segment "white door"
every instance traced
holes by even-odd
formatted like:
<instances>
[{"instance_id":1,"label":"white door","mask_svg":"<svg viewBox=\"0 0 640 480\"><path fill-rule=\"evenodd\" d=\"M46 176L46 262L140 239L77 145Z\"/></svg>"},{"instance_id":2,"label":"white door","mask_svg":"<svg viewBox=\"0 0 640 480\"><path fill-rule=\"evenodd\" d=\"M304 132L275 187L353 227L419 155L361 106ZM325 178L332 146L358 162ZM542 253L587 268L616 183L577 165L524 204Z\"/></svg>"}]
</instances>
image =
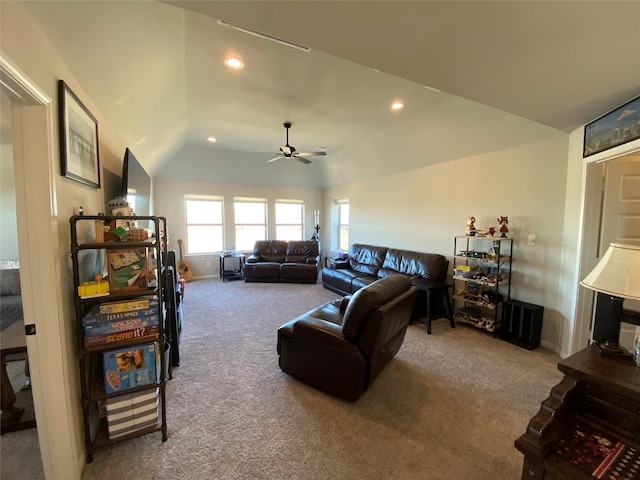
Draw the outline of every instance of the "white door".
<instances>
[{"instance_id":1,"label":"white door","mask_svg":"<svg viewBox=\"0 0 640 480\"><path fill-rule=\"evenodd\" d=\"M605 163L605 172L602 219L601 226L601 238L599 255L602 256L606 251L610 243L618 243L636 245L640 245L640 151ZM632 351L635 330L635 326L623 323L620 332L620 343ZM624 300L624 308L633 310L640 311L640 301L628 300Z\"/></svg>"}]
</instances>

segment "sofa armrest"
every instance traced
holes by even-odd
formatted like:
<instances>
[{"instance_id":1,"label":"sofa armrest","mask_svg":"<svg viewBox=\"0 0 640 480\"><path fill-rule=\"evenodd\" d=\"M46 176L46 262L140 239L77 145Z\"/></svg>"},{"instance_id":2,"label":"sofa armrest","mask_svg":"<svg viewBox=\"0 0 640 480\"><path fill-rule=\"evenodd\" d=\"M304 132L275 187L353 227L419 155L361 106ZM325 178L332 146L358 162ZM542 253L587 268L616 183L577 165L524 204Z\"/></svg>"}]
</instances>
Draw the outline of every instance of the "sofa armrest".
<instances>
[{"instance_id":1,"label":"sofa armrest","mask_svg":"<svg viewBox=\"0 0 640 480\"><path fill-rule=\"evenodd\" d=\"M293 331L294 341L299 341L313 343L336 353L338 352L354 354L360 356L359 348L354 344L346 340L342 332L342 327L338 325L323 320L310 317L308 318L299 319L293 326Z\"/></svg>"},{"instance_id":2,"label":"sofa armrest","mask_svg":"<svg viewBox=\"0 0 640 480\"><path fill-rule=\"evenodd\" d=\"M317 265L317 258L313 257L315 258L307 258L306 260L306 264L313 265Z\"/></svg>"},{"instance_id":3,"label":"sofa armrest","mask_svg":"<svg viewBox=\"0 0 640 480\"><path fill-rule=\"evenodd\" d=\"M348 296L344 296L340 301L340 303L339 307L340 313L344 314L349 303L352 297L352 295L346 295Z\"/></svg>"},{"instance_id":4,"label":"sofa armrest","mask_svg":"<svg viewBox=\"0 0 640 480\"><path fill-rule=\"evenodd\" d=\"M245 263L258 263L260 260L261 259L257 256L255 255L251 255L247 257L246 256Z\"/></svg>"}]
</instances>

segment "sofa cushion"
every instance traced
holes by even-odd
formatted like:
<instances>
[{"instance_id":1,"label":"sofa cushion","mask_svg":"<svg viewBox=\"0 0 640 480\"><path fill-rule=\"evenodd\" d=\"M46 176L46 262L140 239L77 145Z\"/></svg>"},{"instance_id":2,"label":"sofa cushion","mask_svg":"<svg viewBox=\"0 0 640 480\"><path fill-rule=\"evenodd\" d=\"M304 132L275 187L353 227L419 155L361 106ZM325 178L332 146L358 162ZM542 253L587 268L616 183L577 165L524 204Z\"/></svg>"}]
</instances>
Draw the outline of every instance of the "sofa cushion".
<instances>
[{"instance_id":1,"label":"sofa cushion","mask_svg":"<svg viewBox=\"0 0 640 480\"><path fill-rule=\"evenodd\" d=\"M19 269L10 268L12 269L0 269L0 296L19 295L21 294L20 279L20 273Z\"/></svg>"},{"instance_id":2,"label":"sofa cushion","mask_svg":"<svg viewBox=\"0 0 640 480\"><path fill-rule=\"evenodd\" d=\"M259 261L274 262L284 262L287 248L287 241L271 240L260 240L255 242L253 255L259 259Z\"/></svg>"},{"instance_id":3,"label":"sofa cushion","mask_svg":"<svg viewBox=\"0 0 640 480\"><path fill-rule=\"evenodd\" d=\"M273 262L260 262L262 263L249 264L245 264L243 269L245 280L258 279L262 280L275 279L279 279L280 273L280 264Z\"/></svg>"},{"instance_id":4,"label":"sofa cushion","mask_svg":"<svg viewBox=\"0 0 640 480\"><path fill-rule=\"evenodd\" d=\"M284 263L280 265L280 270L279 274L282 281L289 281L293 280L304 281L308 283L316 283L318 275L318 268L314 265L309 265L302 263Z\"/></svg>"},{"instance_id":5,"label":"sofa cushion","mask_svg":"<svg viewBox=\"0 0 640 480\"><path fill-rule=\"evenodd\" d=\"M447 265L445 256L437 254L431 254L404 250L392 249L388 249L382 266L376 275L379 277L384 277L401 272L410 276L415 276L429 279L441 279L445 277Z\"/></svg>"},{"instance_id":6,"label":"sofa cushion","mask_svg":"<svg viewBox=\"0 0 640 480\"><path fill-rule=\"evenodd\" d=\"M351 268L356 271L375 276L377 275L378 271L383 264L386 253L388 249L387 248L361 244L353 244L349 251L349 259Z\"/></svg>"},{"instance_id":7,"label":"sofa cushion","mask_svg":"<svg viewBox=\"0 0 640 480\"><path fill-rule=\"evenodd\" d=\"M358 336L368 315L371 310L390 301L411 287L411 282L405 275L393 275L379 280L361 289L354 293L346 308L343 321L343 333L347 339L355 340Z\"/></svg>"},{"instance_id":8,"label":"sofa cushion","mask_svg":"<svg viewBox=\"0 0 640 480\"><path fill-rule=\"evenodd\" d=\"M285 262L290 263L308 263L312 264L316 262L307 262L307 259L311 259L315 260L319 253L318 241L313 240L308 241L289 241L286 249Z\"/></svg>"},{"instance_id":9,"label":"sofa cushion","mask_svg":"<svg viewBox=\"0 0 640 480\"><path fill-rule=\"evenodd\" d=\"M322 279L325 286L330 285L332 290L337 291L342 294L349 294L353 292L352 287L352 281L357 278L365 275L350 269L343 269L339 270L324 268L322 271ZM368 278L377 279L374 277L366 277Z\"/></svg>"},{"instance_id":10,"label":"sofa cushion","mask_svg":"<svg viewBox=\"0 0 640 480\"><path fill-rule=\"evenodd\" d=\"M351 291L354 292L366 286L371 284L379 279L378 277L368 276L358 277L353 279L351 283Z\"/></svg>"}]
</instances>

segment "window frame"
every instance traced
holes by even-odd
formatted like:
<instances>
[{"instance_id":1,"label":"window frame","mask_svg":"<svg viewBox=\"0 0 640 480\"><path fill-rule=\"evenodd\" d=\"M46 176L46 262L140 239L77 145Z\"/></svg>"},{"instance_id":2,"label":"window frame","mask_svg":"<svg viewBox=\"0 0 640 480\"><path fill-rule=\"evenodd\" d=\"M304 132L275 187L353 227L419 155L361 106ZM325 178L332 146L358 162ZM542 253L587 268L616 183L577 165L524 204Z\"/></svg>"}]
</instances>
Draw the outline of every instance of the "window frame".
<instances>
[{"instance_id":1,"label":"window frame","mask_svg":"<svg viewBox=\"0 0 640 480\"><path fill-rule=\"evenodd\" d=\"M252 245L248 248L238 248L238 227L249 227L262 226L264 229L264 238L260 239L256 238L254 242L258 240L266 240L268 237L268 199L262 198L233 197L234 221L234 228L235 250L240 251L252 251L255 245ZM236 216L236 205L239 203L247 203L260 204L263 206L264 216L264 223L238 223Z\"/></svg>"},{"instance_id":2,"label":"window frame","mask_svg":"<svg viewBox=\"0 0 640 480\"><path fill-rule=\"evenodd\" d=\"M224 250L225 240L225 227L224 204L224 197L220 195L198 195L186 194L183 199L184 205L185 235L185 255L193 256L202 255L209 255L218 253ZM219 250L212 250L204 252L191 252L189 247L190 243L189 227L197 227L199 226L220 227L220 244L222 248ZM187 202L205 202L213 204L219 204L220 212L220 223L211 222L201 223L197 222L191 223L189 221Z\"/></svg>"},{"instance_id":3,"label":"window frame","mask_svg":"<svg viewBox=\"0 0 640 480\"><path fill-rule=\"evenodd\" d=\"M336 234L338 250L348 252L349 250L349 240L350 218L347 219L347 223L343 223L343 212L342 208L346 205L349 209L348 217L350 217L350 204L349 199L340 199L335 201L337 209L337 225ZM347 239L346 244L346 248L343 248L342 239L342 235L343 229L346 229L346 235Z\"/></svg>"},{"instance_id":4,"label":"window frame","mask_svg":"<svg viewBox=\"0 0 640 480\"><path fill-rule=\"evenodd\" d=\"M286 239L289 240L304 240L305 222L305 204L303 200L291 199L276 199L274 203L274 213L275 219L274 223L275 231L275 236L276 240L281 240L278 235L278 227L300 227L300 239ZM292 205L296 205L300 206L300 223L278 223L278 204Z\"/></svg>"}]
</instances>

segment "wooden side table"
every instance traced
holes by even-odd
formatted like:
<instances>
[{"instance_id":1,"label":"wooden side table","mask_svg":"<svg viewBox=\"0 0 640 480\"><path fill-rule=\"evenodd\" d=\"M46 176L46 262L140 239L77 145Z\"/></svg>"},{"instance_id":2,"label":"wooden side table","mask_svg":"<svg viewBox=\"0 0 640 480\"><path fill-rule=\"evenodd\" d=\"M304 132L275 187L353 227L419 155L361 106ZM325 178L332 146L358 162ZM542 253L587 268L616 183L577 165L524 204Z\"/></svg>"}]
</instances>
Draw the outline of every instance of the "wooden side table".
<instances>
[{"instance_id":1,"label":"wooden side table","mask_svg":"<svg viewBox=\"0 0 640 480\"><path fill-rule=\"evenodd\" d=\"M445 300L447 311L444 317L450 320L451 327L455 329L455 322L453 316L453 312L451 298L449 292L450 285L445 281L419 278L412 280L413 287L414 286L420 290L426 292L427 296L427 333L431 335L432 309L432 294L435 292L441 292Z\"/></svg>"}]
</instances>

